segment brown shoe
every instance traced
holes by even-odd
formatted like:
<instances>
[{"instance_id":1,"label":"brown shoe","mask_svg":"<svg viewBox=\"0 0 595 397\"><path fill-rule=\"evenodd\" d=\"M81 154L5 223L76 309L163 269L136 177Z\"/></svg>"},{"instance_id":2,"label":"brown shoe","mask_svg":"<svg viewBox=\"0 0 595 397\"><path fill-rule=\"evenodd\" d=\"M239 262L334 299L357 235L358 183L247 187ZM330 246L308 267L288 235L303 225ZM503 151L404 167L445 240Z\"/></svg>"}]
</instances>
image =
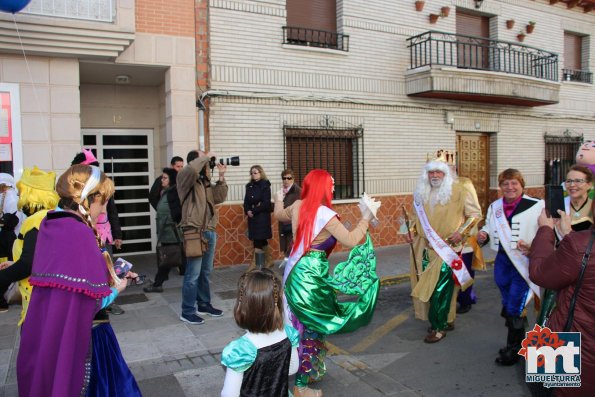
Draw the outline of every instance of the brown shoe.
<instances>
[{"instance_id":1,"label":"brown shoe","mask_svg":"<svg viewBox=\"0 0 595 397\"><path fill-rule=\"evenodd\" d=\"M296 397L322 397L323 395L321 390L317 389L313 389L306 387L304 387L294 386L293 391L293 396Z\"/></svg>"},{"instance_id":2,"label":"brown shoe","mask_svg":"<svg viewBox=\"0 0 595 397\"><path fill-rule=\"evenodd\" d=\"M432 330L424 339L425 344L426 343L436 343L446 337L446 333L447 332L443 331Z\"/></svg>"},{"instance_id":3,"label":"brown shoe","mask_svg":"<svg viewBox=\"0 0 595 397\"><path fill-rule=\"evenodd\" d=\"M452 323L447 323L447 325L444 331L454 331L455 327L454 322ZM431 326L427 328L427 330L428 334L432 332L432 330Z\"/></svg>"}]
</instances>

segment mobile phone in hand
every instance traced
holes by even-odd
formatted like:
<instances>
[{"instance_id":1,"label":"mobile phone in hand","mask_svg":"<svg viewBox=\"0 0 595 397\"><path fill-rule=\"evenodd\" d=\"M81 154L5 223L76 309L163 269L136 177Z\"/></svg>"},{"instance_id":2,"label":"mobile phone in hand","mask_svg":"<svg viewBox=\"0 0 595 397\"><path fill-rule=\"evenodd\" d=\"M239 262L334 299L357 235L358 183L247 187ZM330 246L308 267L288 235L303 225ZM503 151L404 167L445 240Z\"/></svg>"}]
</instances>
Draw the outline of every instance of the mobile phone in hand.
<instances>
[{"instance_id":1,"label":"mobile phone in hand","mask_svg":"<svg viewBox=\"0 0 595 397\"><path fill-rule=\"evenodd\" d=\"M129 271L130 271L133 266L131 263L122 258L118 258L114 263L114 270L116 274L119 278L124 278Z\"/></svg>"},{"instance_id":2,"label":"mobile phone in hand","mask_svg":"<svg viewBox=\"0 0 595 397\"><path fill-rule=\"evenodd\" d=\"M558 211L559 210L565 211L564 194L563 189L561 185L545 185L545 192L546 210L549 216L553 218L560 218Z\"/></svg>"}]
</instances>

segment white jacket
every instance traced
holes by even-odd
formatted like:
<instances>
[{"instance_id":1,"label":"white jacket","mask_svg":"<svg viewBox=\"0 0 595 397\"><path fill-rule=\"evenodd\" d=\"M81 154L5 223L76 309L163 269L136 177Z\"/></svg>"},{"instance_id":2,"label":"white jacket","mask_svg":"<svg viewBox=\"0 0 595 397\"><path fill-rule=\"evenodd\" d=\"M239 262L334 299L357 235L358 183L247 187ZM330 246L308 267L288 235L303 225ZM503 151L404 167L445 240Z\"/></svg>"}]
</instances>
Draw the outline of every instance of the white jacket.
<instances>
[{"instance_id":1,"label":"white jacket","mask_svg":"<svg viewBox=\"0 0 595 397\"><path fill-rule=\"evenodd\" d=\"M524 194L512 216L510 224L512 233L511 244L511 249L516 249L518 241L522 240L530 245L538 229L538 218L545 205L543 200L530 197ZM491 249L497 251L499 246L499 238L497 232L496 225L492 218L493 206L493 202L488 209L485 225L480 229L487 233Z\"/></svg>"}]
</instances>

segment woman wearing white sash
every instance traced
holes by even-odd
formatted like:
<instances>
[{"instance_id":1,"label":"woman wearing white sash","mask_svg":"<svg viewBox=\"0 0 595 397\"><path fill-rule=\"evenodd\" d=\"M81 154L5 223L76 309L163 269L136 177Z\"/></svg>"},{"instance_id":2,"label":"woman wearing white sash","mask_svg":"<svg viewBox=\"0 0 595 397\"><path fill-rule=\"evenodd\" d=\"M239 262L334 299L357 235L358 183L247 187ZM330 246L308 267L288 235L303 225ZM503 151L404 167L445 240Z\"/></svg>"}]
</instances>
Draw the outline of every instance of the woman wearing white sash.
<instances>
[{"instance_id":1,"label":"woman wearing white sash","mask_svg":"<svg viewBox=\"0 0 595 397\"><path fill-rule=\"evenodd\" d=\"M290 310L289 319L294 327L300 332L300 364L293 393L295 397L321 397L323 392L307 387L310 382L320 380L326 371L324 359L327 350L324 341L326 335L341 332L349 332L368 324L374 312L380 282L375 272L375 258L370 238L363 244L353 249L347 262L338 265L330 275L328 257L337 242L349 247L355 247L366 235L368 226L380 204L364 196L360 205L362 218L352 231L347 230L338 218L338 214L331 209L335 181L327 171L315 168L304 177L301 198L289 207L283 209L283 191L276 192L274 217L281 222L291 222L295 239L291 254L285 267L284 284L286 302ZM337 300L337 290L358 297L356 301L341 302ZM347 285L355 286L354 290L345 290ZM357 280L350 279L356 274ZM342 273L339 268L347 270ZM349 278L350 283L344 282Z\"/></svg>"},{"instance_id":2,"label":"woman wearing white sash","mask_svg":"<svg viewBox=\"0 0 595 397\"><path fill-rule=\"evenodd\" d=\"M490 242L490 248L498 252L495 260L494 271L494 277L501 293L502 309L501 314L506 320L508 331L506 347L500 349L499 355L496 359L497 364L506 366L513 365L518 362L520 357L517 353L525 336L526 306L535 294L539 297L539 288L528 279L528 259L519 249L529 247L538 229L537 219L544 206L543 200L536 199L523 194L525 182L521 172L515 169L505 169L498 177L498 181L503 197L492 203L489 207L485 225L477 235L477 240L480 245Z\"/></svg>"}]
</instances>

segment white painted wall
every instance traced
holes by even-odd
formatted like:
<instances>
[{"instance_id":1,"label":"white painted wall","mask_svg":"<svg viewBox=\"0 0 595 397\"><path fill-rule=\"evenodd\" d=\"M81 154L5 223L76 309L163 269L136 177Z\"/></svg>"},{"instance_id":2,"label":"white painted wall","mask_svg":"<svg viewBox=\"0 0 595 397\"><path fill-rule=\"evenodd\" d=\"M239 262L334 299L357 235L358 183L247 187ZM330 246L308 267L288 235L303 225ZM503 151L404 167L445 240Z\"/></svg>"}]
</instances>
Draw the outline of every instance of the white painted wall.
<instances>
[{"instance_id":1,"label":"white painted wall","mask_svg":"<svg viewBox=\"0 0 595 397\"><path fill-rule=\"evenodd\" d=\"M560 104L532 108L410 98L406 96L404 83L409 61L406 38L430 30L456 32L456 6L475 11L473 0L428 0L423 11L416 13L413 1L375 0L338 0L338 25L349 37L349 52L311 49L282 44L282 28L286 20L284 0L250 1L210 0L210 24L212 79L211 92L218 96L211 101L210 126L211 148L219 154L241 154L243 166L228 172L228 180L232 187L232 199L240 200L248 177L248 166L261 163L275 183L283 166L283 123L292 117L312 118L327 115L364 126L366 190L374 194L394 194L411 192L427 153L440 148L455 149L455 130L491 133L491 186L496 187L496 174L506 167L517 167L524 173L529 185L543 184L544 133L556 134L568 129L583 133L586 139L595 139L595 90L592 84L561 83ZM494 16L492 32L497 39L517 42L516 35L531 19L537 22L535 32L526 37L524 44L559 53L560 74L563 67L563 34L564 30L595 36L595 13L582 13L580 8L568 10L563 3L552 7L549 3L520 0L490 0L484 2L481 11ZM450 16L430 25L428 15L447 5L451 7ZM595 40L590 40L588 54L590 70L595 73ZM454 127L445 123L445 110L453 112L455 119ZM515 28L507 30L505 21L512 18L516 21Z\"/></svg>"}]
</instances>

